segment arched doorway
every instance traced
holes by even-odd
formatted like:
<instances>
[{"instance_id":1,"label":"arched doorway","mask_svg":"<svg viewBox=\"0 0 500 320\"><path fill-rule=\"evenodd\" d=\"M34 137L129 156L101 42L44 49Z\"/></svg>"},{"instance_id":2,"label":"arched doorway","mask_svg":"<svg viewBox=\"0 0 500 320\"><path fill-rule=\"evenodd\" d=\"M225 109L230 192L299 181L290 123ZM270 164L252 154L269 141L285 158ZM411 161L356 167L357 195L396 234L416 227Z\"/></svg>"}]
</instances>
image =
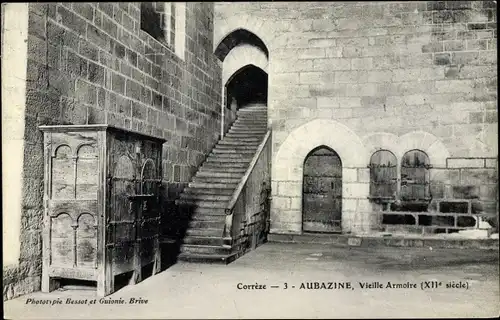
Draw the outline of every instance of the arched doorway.
<instances>
[{"instance_id":1,"label":"arched doorway","mask_svg":"<svg viewBox=\"0 0 500 320\"><path fill-rule=\"evenodd\" d=\"M307 156L304 162L303 177L303 187L302 226L303 232L321 232L336 233L341 232L342 202L342 163L340 158L335 151L325 146L320 146L311 151Z\"/></svg>"},{"instance_id":2,"label":"arched doorway","mask_svg":"<svg viewBox=\"0 0 500 320\"><path fill-rule=\"evenodd\" d=\"M237 117L237 110L251 104L259 104L267 106L268 77L266 72L268 63L269 51L267 47L264 43L256 34L243 28L239 28L230 32L219 42L214 51L214 53L223 64L222 76L223 74L221 113L222 117L221 126L221 136L224 136L226 132Z\"/></svg>"},{"instance_id":3,"label":"arched doorway","mask_svg":"<svg viewBox=\"0 0 500 320\"><path fill-rule=\"evenodd\" d=\"M227 103L226 107L230 109L234 102L237 110L247 105L256 103L267 104L268 80L268 74L260 68L253 65L247 65L236 72L228 81L226 85L226 92L227 96L226 103Z\"/></svg>"}]
</instances>

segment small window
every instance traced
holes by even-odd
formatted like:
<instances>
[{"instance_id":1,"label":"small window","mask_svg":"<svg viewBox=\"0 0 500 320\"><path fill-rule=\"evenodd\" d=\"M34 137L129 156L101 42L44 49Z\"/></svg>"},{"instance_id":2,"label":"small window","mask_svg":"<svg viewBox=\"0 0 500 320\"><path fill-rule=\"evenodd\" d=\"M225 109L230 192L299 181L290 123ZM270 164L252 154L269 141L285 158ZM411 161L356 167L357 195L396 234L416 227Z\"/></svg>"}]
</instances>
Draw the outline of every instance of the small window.
<instances>
[{"instance_id":1,"label":"small window","mask_svg":"<svg viewBox=\"0 0 500 320\"><path fill-rule=\"evenodd\" d=\"M186 2L175 2L175 16L173 16L174 22L173 21L174 29L174 40L173 38L175 52L180 58L184 59L185 54L186 32Z\"/></svg>"},{"instance_id":2,"label":"small window","mask_svg":"<svg viewBox=\"0 0 500 320\"><path fill-rule=\"evenodd\" d=\"M429 186L430 177L429 168L431 167L429 157L423 151L417 150L411 150L403 155L401 169L401 199L407 201L425 201L430 199L430 184Z\"/></svg>"},{"instance_id":3,"label":"small window","mask_svg":"<svg viewBox=\"0 0 500 320\"><path fill-rule=\"evenodd\" d=\"M395 155L391 152L387 150L379 150L373 154L370 160L370 197L374 199L384 200L394 199L397 191L397 161Z\"/></svg>"},{"instance_id":4,"label":"small window","mask_svg":"<svg viewBox=\"0 0 500 320\"><path fill-rule=\"evenodd\" d=\"M165 2L163 3L164 9L162 13L162 25L164 30L165 38L166 43L170 45L172 44L172 40L174 31L174 28L172 24L173 20L172 13L173 15L174 9L173 11L174 4L169 2Z\"/></svg>"},{"instance_id":5,"label":"small window","mask_svg":"<svg viewBox=\"0 0 500 320\"><path fill-rule=\"evenodd\" d=\"M143 30L153 37L159 41L164 41L164 30L162 26L162 16L157 10L157 2L141 2L141 23L140 25L142 30Z\"/></svg>"},{"instance_id":6,"label":"small window","mask_svg":"<svg viewBox=\"0 0 500 320\"><path fill-rule=\"evenodd\" d=\"M186 2L141 2L141 29L146 32L157 40L163 43L173 50L180 58L184 59L185 54L186 34Z\"/></svg>"}]
</instances>

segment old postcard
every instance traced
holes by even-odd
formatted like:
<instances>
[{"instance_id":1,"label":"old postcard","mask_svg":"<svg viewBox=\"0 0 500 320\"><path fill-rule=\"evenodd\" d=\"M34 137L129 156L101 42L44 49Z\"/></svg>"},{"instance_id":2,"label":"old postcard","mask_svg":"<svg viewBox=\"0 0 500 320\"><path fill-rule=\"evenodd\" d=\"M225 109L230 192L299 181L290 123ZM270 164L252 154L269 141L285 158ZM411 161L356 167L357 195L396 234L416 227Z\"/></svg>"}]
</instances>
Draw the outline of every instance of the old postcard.
<instances>
[{"instance_id":1,"label":"old postcard","mask_svg":"<svg viewBox=\"0 0 500 320\"><path fill-rule=\"evenodd\" d=\"M338 1L330 2L39 2L2 4L2 164L3 288L4 310L6 319L39 319L402 318L497 317L500 313L499 265L497 23L497 1Z\"/></svg>"}]
</instances>

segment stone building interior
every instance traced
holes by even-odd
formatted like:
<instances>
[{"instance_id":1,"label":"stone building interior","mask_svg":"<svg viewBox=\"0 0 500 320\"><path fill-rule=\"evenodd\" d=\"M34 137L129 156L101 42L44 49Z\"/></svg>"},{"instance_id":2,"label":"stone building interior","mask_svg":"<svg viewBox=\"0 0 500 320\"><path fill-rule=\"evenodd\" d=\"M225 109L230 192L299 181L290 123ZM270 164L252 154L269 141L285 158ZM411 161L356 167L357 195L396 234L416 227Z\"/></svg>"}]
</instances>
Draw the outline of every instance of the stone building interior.
<instances>
[{"instance_id":1,"label":"stone building interior","mask_svg":"<svg viewBox=\"0 0 500 320\"><path fill-rule=\"evenodd\" d=\"M35 291L49 292L65 284L64 279L92 282L101 296L114 292L121 278L133 284L180 261L227 264L268 241L297 242L324 236L349 244L380 238L395 245L422 246L425 241L459 241L461 245L491 242L498 246L498 196L497 1L397 1L335 2L198 2L2 3L2 136L4 301Z\"/></svg>"}]
</instances>

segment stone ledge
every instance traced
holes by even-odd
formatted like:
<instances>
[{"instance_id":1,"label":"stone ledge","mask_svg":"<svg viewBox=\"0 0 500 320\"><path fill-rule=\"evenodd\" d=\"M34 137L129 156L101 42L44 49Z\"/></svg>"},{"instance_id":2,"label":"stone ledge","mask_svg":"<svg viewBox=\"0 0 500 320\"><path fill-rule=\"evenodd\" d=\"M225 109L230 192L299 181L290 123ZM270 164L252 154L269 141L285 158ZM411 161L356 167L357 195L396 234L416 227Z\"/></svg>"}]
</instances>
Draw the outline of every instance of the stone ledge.
<instances>
[{"instance_id":1,"label":"stone ledge","mask_svg":"<svg viewBox=\"0 0 500 320\"><path fill-rule=\"evenodd\" d=\"M300 234L296 235L288 234L268 234L268 242L289 243L310 243L327 244L345 246L349 246L372 247L377 246L400 247L418 247L441 248L469 248L491 250L499 250L499 239L445 239L417 237L386 237L365 235L361 236L349 235L313 234Z\"/></svg>"}]
</instances>

